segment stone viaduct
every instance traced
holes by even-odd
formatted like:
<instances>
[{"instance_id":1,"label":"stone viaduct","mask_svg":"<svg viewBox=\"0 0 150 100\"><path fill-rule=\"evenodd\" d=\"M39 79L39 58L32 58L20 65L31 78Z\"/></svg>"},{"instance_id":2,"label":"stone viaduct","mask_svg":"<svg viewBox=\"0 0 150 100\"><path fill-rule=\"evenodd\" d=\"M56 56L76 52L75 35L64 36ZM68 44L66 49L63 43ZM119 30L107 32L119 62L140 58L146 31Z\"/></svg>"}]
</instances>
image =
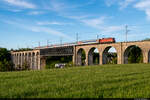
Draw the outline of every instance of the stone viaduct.
<instances>
[{"instance_id":1,"label":"stone viaduct","mask_svg":"<svg viewBox=\"0 0 150 100\"><path fill-rule=\"evenodd\" d=\"M12 61L13 61L15 67L19 66L22 67L25 62L29 64L28 65L30 66L30 69L35 69L33 70L37 69L41 69L40 66L41 61L40 56L40 51L38 50L33 50L29 51L23 51L11 52Z\"/></svg>"},{"instance_id":2,"label":"stone viaduct","mask_svg":"<svg viewBox=\"0 0 150 100\"><path fill-rule=\"evenodd\" d=\"M68 46L59 47L40 49L34 49L30 51L26 51L14 52L11 53L13 62L16 68L17 65L23 66L21 65L25 62L28 62L30 66L31 69L43 69L46 64L46 57L51 56L72 56L73 63L76 65L81 65L81 60L82 54L81 56L82 50L85 51L86 58L85 61L86 65L93 65L93 53L96 48L98 49L99 53L99 65L106 64L106 58L107 60L106 54L111 47L113 47L116 49L117 53L117 64L127 64L128 62L128 56L130 48L131 48L134 46L136 46L140 48L142 52L143 58L143 63L150 63L150 41L137 41L135 42L122 42L103 44L97 44L99 43L91 44L87 44Z\"/></svg>"}]
</instances>

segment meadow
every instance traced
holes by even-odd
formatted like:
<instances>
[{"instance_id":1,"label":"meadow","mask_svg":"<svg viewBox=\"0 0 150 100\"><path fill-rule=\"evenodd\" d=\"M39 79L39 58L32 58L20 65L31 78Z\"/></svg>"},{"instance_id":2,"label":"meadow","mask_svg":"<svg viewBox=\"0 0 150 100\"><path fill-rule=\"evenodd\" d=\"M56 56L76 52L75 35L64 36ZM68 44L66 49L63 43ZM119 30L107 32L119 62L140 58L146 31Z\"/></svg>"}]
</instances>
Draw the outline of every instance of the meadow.
<instances>
[{"instance_id":1,"label":"meadow","mask_svg":"<svg viewBox=\"0 0 150 100\"><path fill-rule=\"evenodd\" d=\"M50 69L38 71L28 71L4 72L0 72L0 98L150 98L150 64L127 64L125 65L111 65L95 66L73 67L61 69Z\"/></svg>"}]
</instances>

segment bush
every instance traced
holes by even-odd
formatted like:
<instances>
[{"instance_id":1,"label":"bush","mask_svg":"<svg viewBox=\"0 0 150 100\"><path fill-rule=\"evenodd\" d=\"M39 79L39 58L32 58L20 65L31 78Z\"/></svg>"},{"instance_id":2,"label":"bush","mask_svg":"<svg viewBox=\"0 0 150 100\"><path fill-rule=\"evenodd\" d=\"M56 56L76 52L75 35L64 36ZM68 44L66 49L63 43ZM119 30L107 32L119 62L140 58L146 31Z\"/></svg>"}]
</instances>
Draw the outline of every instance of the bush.
<instances>
[{"instance_id":1,"label":"bush","mask_svg":"<svg viewBox=\"0 0 150 100\"><path fill-rule=\"evenodd\" d=\"M2 63L4 62L0 62L0 71L6 71L6 68L4 64Z\"/></svg>"},{"instance_id":2,"label":"bush","mask_svg":"<svg viewBox=\"0 0 150 100\"><path fill-rule=\"evenodd\" d=\"M47 64L45 68L47 69L54 68L55 68L55 64L59 63L59 61L54 61L49 64Z\"/></svg>"},{"instance_id":3,"label":"bush","mask_svg":"<svg viewBox=\"0 0 150 100\"><path fill-rule=\"evenodd\" d=\"M13 63L11 61L7 61L6 59L2 62L1 60L0 63L0 71L13 71L15 69L11 66L13 66Z\"/></svg>"},{"instance_id":4,"label":"bush","mask_svg":"<svg viewBox=\"0 0 150 100\"><path fill-rule=\"evenodd\" d=\"M25 61L22 66L22 70L30 70L30 66L28 62L26 61Z\"/></svg>"},{"instance_id":5,"label":"bush","mask_svg":"<svg viewBox=\"0 0 150 100\"><path fill-rule=\"evenodd\" d=\"M22 70L21 65L16 65L18 66L14 69L18 71Z\"/></svg>"},{"instance_id":6,"label":"bush","mask_svg":"<svg viewBox=\"0 0 150 100\"><path fill-rule=\"evenodd\" d=\"M12 61L11 60L11 55L9 51L5 48L0 48L0 71L10 71L14 70Z\"/></svg>"},{"instance_id":7,"label":"bush","mask_svg":"<svg viewBox=\"0 0 150 100\"><path fill-rule=\"evenodd\" d=\"M68 62L70 63L67 63L65 67L73 67L73 62Z\"/></svg>"}]
</instances>

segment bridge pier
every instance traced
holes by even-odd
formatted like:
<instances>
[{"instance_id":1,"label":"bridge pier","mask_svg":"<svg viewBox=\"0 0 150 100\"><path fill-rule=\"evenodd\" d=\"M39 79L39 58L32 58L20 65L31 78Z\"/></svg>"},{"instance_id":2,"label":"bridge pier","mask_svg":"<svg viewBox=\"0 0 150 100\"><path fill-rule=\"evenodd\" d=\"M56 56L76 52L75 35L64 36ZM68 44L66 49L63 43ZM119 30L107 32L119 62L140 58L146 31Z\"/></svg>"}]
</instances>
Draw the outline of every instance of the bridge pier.
<instances>
[{"instance_id":1,"label":"bridge pier","mask_svg":"<svg viewBox=\"0 0 150 100\"><path fill-rule=\"evenodd\" d=\"M88 66L89 62L88 64L89 60L87 52L86 54L85 65Z\"/></svg>"},{"instance_id":2,"label":"bridge pier","mask_svg":"<svg viewBox=\"0 0 150 100\"><path fill-rule=\"evenodd\" d=\"M143 63L149 63L148 60L149 58L148 53L149 55L149 50L143 50Z\"/></svg>"},{"instance_id":3,"label":"bridge pier","mask_svg":"<svg viewBox=\"0 0 150 100\"><path fill-rule=\"evenodd\" d=\"M99 52L99 64L102 65L103 63L103 59L102 52Z\"/></svg>"},{"instance_id":4,"label":"bridge pier","mask_svg":"<svg viewBox=\"0 0 150 100\"><path fill-rule=\"evenodd\" d=\"M40 68L41 69L45 69L46 63L46 57L41 57L40 60L40 66L39 64Z\"/></svg>"},{"instance_id":5,"label":"bridge pier","mask_svg":"<svg viewBox=\"0 0 150 100\"><path fill-rule=\"evenodd\" d=\"M124 64L124 53L122 47L123 49L122 41L120 44L119 42L119 46L115 49L117 49L117 64Z\"/></svg>"},{"instance_id":6,"label":"bridge pier","mask_svg":"<svg viewBox=\"0 0 150 100\"><path fill-rule=\"evenodd\" d=\"M33 59L33 53L31 53L31 59L30 68L33 69L33 63L34 59L33 61L34 57Z\"/></svg>"},{"instance_id":7,"label":"bridge pier","mask_svg":"<svg viewBox=\"0 0 150 100\"><path fill-rule=\"evenodd\" d=\"M40 54L38 52L37 60L38 70L42 69L41 68L41 64L40 66L41 61L40 58Z\"/></svg>"},{"instance_id":8,"label":"bridge pier","mask_svg":"<svg viewBox=\"0 0 150 100\"><path fill-rule=\"evenodd\" d=\"M72 61L73 65L76 65L76 58L74 54L72 57Z\"/></svg>"},{"instance_id":9,"label":"bridge pier","mask_svg":"<svg viewBox=\"0 0 150 100\"><path fill-rule=\"evenodd\" d=\"M93 56L91 52L90 54L86 56L88 57L87 60L88 60L87 65L93 65Z\"/></svg>"}]
</instances>

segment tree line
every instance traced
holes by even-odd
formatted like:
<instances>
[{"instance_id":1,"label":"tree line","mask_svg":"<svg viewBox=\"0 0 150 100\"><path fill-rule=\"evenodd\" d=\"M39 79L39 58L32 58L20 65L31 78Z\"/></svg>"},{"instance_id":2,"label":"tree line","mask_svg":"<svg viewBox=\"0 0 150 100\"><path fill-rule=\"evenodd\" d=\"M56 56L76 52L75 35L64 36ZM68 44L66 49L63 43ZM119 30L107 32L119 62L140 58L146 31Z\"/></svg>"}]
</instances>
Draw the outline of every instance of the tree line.
<instances>
[{"instance_id":1,"label":"tree line","mask_svg":"<svg viewBox=\"0 0 150 100\"><path fill-rule=\"evenodd\" d=\"M0 48L0 71L10 71L15 70L13 68L13 64L11 60L11 55L10 51L5 48Z\"/></svg>"}]
</instances>

